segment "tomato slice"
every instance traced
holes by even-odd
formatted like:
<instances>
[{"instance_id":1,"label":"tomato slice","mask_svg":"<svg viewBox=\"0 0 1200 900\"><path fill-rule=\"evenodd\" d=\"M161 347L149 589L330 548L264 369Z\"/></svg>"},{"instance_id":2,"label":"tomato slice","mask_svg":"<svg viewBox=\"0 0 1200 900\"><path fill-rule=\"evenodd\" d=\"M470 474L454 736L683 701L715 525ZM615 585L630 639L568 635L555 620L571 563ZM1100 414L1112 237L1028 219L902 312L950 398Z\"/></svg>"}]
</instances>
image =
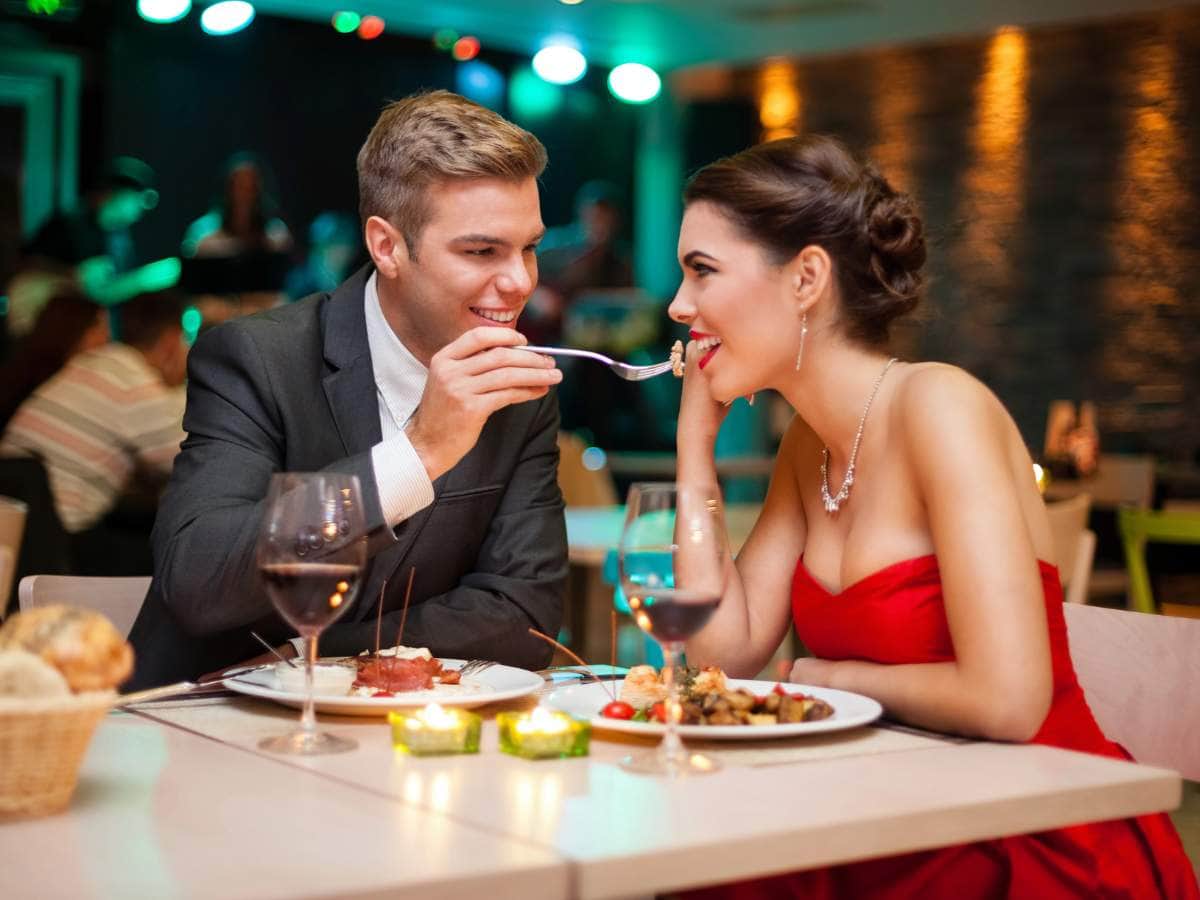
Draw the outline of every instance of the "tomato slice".
<instances>
[{"instance_id":1,"label":"tomato slice","mask_svg":"<svg viewBox=\"0 0 1200 900\"><path fill-rule=\"evenodd\" d=\"M650 719L661 723L665 724L667 720L667 716L665 702L659 701L650 708L649 715Z\"/></svg>"},{"instance_id":2,"label":"tomato slice","mask_svg":"<svg viewBox=\"0 0 1200 900\"><path fill-rule=\"evenodd\" d=\"M634 707L628 703L619 700L608 703L601 711L602 717L625 720L631 719L635 713Z\"/></svg>"}]
</instances>

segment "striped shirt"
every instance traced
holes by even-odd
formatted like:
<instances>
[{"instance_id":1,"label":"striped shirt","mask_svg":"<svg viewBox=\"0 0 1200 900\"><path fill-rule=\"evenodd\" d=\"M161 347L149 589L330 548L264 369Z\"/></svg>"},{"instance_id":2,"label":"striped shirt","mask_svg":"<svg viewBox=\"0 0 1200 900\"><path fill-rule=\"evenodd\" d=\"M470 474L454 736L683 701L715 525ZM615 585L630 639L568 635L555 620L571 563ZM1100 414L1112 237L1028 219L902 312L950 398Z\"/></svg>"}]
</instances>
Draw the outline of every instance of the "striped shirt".
<instances>
[{"instance_id":1,"label":"striped shirt","mask_svg":"<svg viewBox=\"0 0 1200 900\"><path fill-rule=\"evenodd\" d=\"M137 349L117 342L73 356L60 372L39 387L16 411L0 441L0 456L38 456L45 464L57 511L67 531L74 533L90 528L112 510L137 471L165 481L185 433L181 427L186 394L182 388L169 388Z\"/></svg>"}]
</instances>

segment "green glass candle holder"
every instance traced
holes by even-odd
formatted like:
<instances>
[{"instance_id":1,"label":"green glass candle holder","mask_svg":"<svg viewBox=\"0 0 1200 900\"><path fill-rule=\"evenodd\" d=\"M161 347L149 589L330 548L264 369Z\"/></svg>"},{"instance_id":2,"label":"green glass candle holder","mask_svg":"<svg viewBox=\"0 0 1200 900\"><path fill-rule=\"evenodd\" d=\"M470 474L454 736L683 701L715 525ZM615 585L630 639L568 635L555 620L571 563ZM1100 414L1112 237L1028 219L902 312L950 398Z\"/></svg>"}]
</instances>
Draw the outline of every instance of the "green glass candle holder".
<instances>
[{"instance_id":1,"label":"green glass candle holder","mask_svg":"<svg viewBox=\"0 0 1200 900\"><path fill-rule=\"evenodd\" d=\"M589 751L591 727L589 723L560 712L554 712L538 706L533 712L501 712L496 717L499 733L500 749L506 753L528 759L541 759L586 756Z\"/></svg>"},{"instance_id":2,"label":"green glass candle holder","mask_svg":"<svg viewBox=\"0 0 1200 900\"><path fill-rule=\"evenodd\" d=\"M414 711L390 711L387 716L392 729L392 740L394 748L410 755L423 756L478 753L481 727L481 716L466 709L442 708L434 703L420 710Z\"/></svg>"}]
</instances>

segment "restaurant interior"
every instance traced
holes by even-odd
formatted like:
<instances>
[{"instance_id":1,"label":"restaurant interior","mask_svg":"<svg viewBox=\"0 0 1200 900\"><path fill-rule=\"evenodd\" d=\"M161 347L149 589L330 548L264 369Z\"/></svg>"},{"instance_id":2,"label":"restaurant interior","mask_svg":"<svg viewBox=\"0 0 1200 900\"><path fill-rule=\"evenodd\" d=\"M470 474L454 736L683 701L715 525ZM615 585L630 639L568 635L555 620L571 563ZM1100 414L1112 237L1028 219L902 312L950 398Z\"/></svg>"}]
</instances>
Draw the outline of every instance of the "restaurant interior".
<instances>
[{"instance_id":1,"label":"restaurant interior","mask_svg":"<svg viewBox=\"0 0 1200 900\"><path fill-rule=\"evenodd\" d=\"M826 897L931 897L879 863L1126 821L1170 821L1192 871L1159 877L1157 897L1200 897L1200 312L1200 92L1200 4L1146 0L1006 0L991 4L825 0L0 0L0 897L403 897L643 898L661 896ZM700 673L674 661L693 629L668 638L651 619L634 560L679 550L650 507L682 530L686 492L677 431L686 383L665 364L690 327L667 309L689 278L680 261L685 183L703 167L759 144L831 134L917 203L927 250L921 306L892 329L887 357L957 366L983 385L1012 417L1047 517L1063 602L1053 612L1092 715L1123 756L912 723L889 696L803 684L796 661L823 656L789 623L740 686L750 711L710 722ZM380 637L388 577L370 590L358 541L329 603L374 633L374 645L338 661L269 631L265 649L137 694L117 692L139 660L127 643L147 596L170 595L155 523L182 439L200 443L188 349L373 271L355 161L386 104L435 89L459 94L535 135L549 159L537 182L544 236L518 328L532 346L560 348L557 445L565 534L561 621L538 671L479 652L405 654L405 618L421 628L422 574L400 563L390 577L400 632ZM765 503L798 410L777 390L728 401L713 450L724 554L764 541ZM125 416L114 391L52 390L72 370L107 379L121 355L156 373L158 420L111 427L115 446L100 453L89 430ZM115 642L94 684L48 645L94 612ZM324 526L361 537L374 500L335 475L301 484L339 491L348 517ZM20 650L61 669L71 694L43 700L6 654ZM957 896L1098 896L1104 867L1091 861L1070 892L1043 895L1011 873L1009 893L962 887ZM284 502L275 494L256 552L265 578L269 527L285 528ZM875 875L840 889L814 876L867 864ZM391 688L395 668L417 660L424 688ZM269 583L279 635L293 622ZM934 426L953 432L960 411L947 406ZM863 409L854 454L886 366ZM222 564L215 553L196 553L195 566Z\"/></svg>"}]
</instances>

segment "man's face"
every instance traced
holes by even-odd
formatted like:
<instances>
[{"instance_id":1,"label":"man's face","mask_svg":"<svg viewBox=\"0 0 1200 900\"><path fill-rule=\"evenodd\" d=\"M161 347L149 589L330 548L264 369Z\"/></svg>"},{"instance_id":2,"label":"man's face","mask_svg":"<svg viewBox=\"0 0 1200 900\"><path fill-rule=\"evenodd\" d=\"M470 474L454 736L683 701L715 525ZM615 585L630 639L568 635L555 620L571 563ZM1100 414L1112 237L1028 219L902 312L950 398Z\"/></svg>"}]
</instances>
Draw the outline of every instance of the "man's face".
<instances>
[{"instance_id":1,"label":"man's face","mask_svg":"<svg viewBox=\"0 0 1200 900\"><path fill-rule=\"evenodd\" d=\"M448 180L430 185L427 196L432 215L417 240L414 255L401 262L399 276L390 284L381 286L380 296L389 321L409 350L427 365L432 355L470 329L481 326L513 328L537 282L536 246L544 234L537 183L531 178L522 181L484 178Z\"/></svg>"}]
</instances>

